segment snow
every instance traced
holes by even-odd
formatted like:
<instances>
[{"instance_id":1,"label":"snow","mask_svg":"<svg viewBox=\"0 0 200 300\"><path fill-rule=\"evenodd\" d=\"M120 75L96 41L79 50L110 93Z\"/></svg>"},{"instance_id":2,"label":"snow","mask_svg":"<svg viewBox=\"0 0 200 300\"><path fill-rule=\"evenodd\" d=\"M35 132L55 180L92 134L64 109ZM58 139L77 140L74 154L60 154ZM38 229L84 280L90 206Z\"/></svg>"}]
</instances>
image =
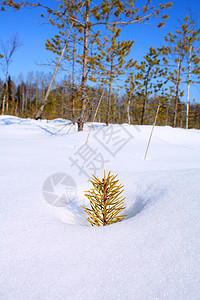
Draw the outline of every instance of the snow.
<instances>
[{"instance_id":1,"label":"snow","mask_svg":"<svg viewBox=\"0 0 200 300\"><path fill-rule=\"evenodd\" d=\"M78 153L85 143L91 124L86 124L84 132L78 133L69 121L59 119L51 121L38 121L8 116L0 116L0 221L0 300L46 299L50 300L59 299L191 299L195 300L200 299L200 184L200 131L192 129L188 130L168 127L155 127L146 161L143 159L152 126L109 125L114 131L118 130L127 143L116 152L108 140L105 146L102 133L107 128L102 124L95 123L89 138L88 146L107 161L96 174L102 178L104 169L118 175L119 180L126 186L124 192L127 217L123 222L100 228L90 227L80 205L89 205L84 195L84 191L92 187L86 175L81 174L77 166L72 165L72 161L82 158ZM43 195L44 183L52 174L68 174L76 181L77 191L74 199L64 207L55 207L46 202Z\"/></svg>"}]
</instances>

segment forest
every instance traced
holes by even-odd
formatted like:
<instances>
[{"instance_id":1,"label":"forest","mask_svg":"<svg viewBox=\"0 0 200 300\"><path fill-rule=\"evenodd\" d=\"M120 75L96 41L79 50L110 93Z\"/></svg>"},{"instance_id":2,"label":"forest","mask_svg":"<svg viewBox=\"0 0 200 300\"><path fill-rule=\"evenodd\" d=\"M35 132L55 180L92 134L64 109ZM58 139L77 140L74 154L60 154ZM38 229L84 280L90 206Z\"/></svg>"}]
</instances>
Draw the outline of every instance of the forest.
<instances>
[{"instance_id":1,"label":"forest","mask_svg":"<svg viewBox=\"0 0 200 300\"><path fill-rule=\"evenodd\" d=\"M169 32L163 39L162 47L156 48L150 46L142 61L137 61L130 57L130 52L134 44L134 40L123 40L123 27L131 28L136 23L148 23L152 18L156 27L162 28L168 20L173 2L161 4L157 7L153 6L153 1L147 1L146 5L142 7L134 1L120 1L116 0L108 1L97 1L97 5L90 1L62 1L49 7L38 2L24 1L0 1L2 13L12 10L16 11L25 8L38 7L44 11L41 17L57 30L57 34L46 40L46 50L54 53L54 59L51 63L55 72L47 74L43 72L30 72L25 79L22 75L14 81L9 71L15 53L20 47L18 36L14 35L5 42L1 41L0 48L0 63L3 75L0 81L0 111L2 115L7 114L26 118L47 119L64 118L78 124L78 131L83 130L84 122L102 122L107 124L114 123L120 124L124 123L146 125L153 124L158 109L157 125L200 129L200 106L198 99L190 99L190 85L199 85L200 79L200 30L193 15L189 13L180 21L173 32ZM63 76L56 77L58 70L62 70ZM187 102L183 101L183 95L187 95Z\"/></svg>"}]
</instances>

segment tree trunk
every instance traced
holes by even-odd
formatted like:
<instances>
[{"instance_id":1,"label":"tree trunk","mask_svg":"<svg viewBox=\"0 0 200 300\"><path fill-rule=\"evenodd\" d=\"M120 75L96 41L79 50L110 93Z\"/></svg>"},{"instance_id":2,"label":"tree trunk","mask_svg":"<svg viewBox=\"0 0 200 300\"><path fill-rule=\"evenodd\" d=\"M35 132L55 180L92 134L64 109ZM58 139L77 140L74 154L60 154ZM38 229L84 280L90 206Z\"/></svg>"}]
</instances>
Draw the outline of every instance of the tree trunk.
<instances>
[{"instance_id":1,"label":"tree trunk","mask_svg":"<svg viewBox=\"0 0 200 300\"><path fill-rule=\"evenodd\" d=\"M8 114L9 106L9 102L8 97L7 95L6 107L6 111Z\"/></svg>"},{"instance_id":2,"label":"tree trunk","mask_svg":"<svg viewBox=\"0 0 200 300\"><path fill-rule=\"evenodd\" d=\"M109 88L108 103L107 117L106 124L108 126L110 122L111 107L112 101L112 91L113 75L113 59L114 61L113 53L111 53L111 58L110 73Z\"/></svg>"},{"instance_id":3,"label":"tree trunk","mask_svg":"<svg viewBox=\"0 0 200 300\"><path fill-rule=\"evenodd\" d=\"M75 124L75 102L74 104L75 100L75 61L76 57L75 53L76 49L76 31L75 29L74 40L73 55L72 72L72 93L71 97L72 105L72 122L74 126Z\"/></svg>"},{"instance_id":4,"label":"tree trunk","mask_svg":"<svg viewBox=\"0 0 200 300\"><path fill-rule=\"evenodd\" d=\"M192 48L190 47L189 57L188 72L188 77L187 92L187 105L186 120L186 129L190 128L189 127L189 117L190 101L190 86L191 70L191 52Z\"/></svg>"},{"instance_id":5,"label":"tree trunk","mask_svg":"<svg viewBox=\"0 0 200 300\"><path fill-rule=\"evenodd\" d=\"M6 91L5 90L3 97L2 110L2 115L4 115L5 111L6 95Z\"/></svg>"},{"instance_id":6,"label":"tree trunk","mask_svg":"<svg viewBox=\"0 0 200 300\"><path fill-rule=\"evenodd\" d=\"M181 76L180 72L181 68L182 60L180 62L179 60L178 67L177 81L176 88L175 101L174 114L174 118L173 127L176 127L177 126L177 122L178 108L179 94L180 78L180 74Z\"/></svg>"},{"instance_id":7,"label":"tree trunk","mask_svg":"<svg viewBox=\"0 0 200 300\"><path fill-rule=\"evenodd\" d=\"M146 106L147 96L147 83L145 83L145 94L143 100L142 110L141 121L141 125L143 125L144 121L145 110Z\"/></svg>"},{"instance_id":8,"label":"tree trunk","mask_svg":"<svg viewBox=\"0 0 200 300\"><path fill-rule=\"evenodd\" d=\"M9 101L7 100L8 92L8 66L7 64L6 76L5 91L3 96L2 111L2 115L4 115L5 111L6 101Z\"/></svg>"},{"instance_id":9,"label":"tree trunk","mask_svg":"<svg viewBox=\"0 0 200 300\"><path fill-rule=\"evenodd\" d=\"M25 102L25 98L24 91L25 93L24 88L24 86L22 82L20 88L20 92L21 98L20 96L21 100L21 112L24 113Z\"/></svg>"},{"instance_id":10,"label":"tree trunk","mask_svg":"<svg viewBox=\"0 0 200 300\"><path fill-rule=\"evenodd\" d=\"M25 113L27 113L28 103L28 88L25 84L25 92L24 90L25 96L25 103L24 110L25 108Z\"/></svg>"},{"instance_id":11,"label":"tree trunk","mask_svg":"<svg viewBox=\"0 0 200 300\"><path fill-rule=\"evenodd\" d=\"M84 44L83 63L82 79L81 88L81 110L79 118L77 123L78 125L78 131L83 131L83 127L85 120L86 102L87 97L86 93L87 75L87 71L88 53L88 47L89 29L89 20L90 0L87 1L85 17L84 37Z\"/></svg>"},{"instance_id":12,"label":"tree trunk","mask_svg":"<svg viewBox=\"0 0 200 300\"><path fill-rule=\"evenodd\" d=\"M127 112L128 122L129 126L131 124L130 117L130 97L128 100Z\"/></svg>"},{"instance_id":13,"label":"tree trunk","mask_svg":"<svg viewBox=\"0 0 200 300\"><path fill-rule=\"evenodd\" d=\"M150 71L150 67L149 66L147 73L144 83L145 87L145 93L143 101L142 112L141 121L141 125L143 125L145 112L147 99L148 95L148 80Z\"/></svg>"},{"instance_id":14,"label":"tree trunk","mask_svg":"<svg viewBox=\"0 0 200 300\"><path fill-rule=\"evenodd\" d=\"M144 115L145 111L146 101L145 96L143 99L142 111L141 120L141 125L143 125L144 119Z\"/></svg>"}]
</instances>

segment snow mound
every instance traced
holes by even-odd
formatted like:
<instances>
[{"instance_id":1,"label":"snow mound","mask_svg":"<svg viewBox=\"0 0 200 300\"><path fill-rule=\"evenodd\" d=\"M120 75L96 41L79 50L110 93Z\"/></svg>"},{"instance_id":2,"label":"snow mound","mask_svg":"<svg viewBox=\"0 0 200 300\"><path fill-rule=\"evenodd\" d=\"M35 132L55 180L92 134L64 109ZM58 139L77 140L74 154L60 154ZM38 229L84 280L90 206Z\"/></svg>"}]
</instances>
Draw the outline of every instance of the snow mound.
<instances>
[{"instance_id":1,"label":"snow mound","mask_svg":"<svg viewBox=\"0 0 200 300\"><path fill-rule=\"evenodd\" d=\"M17 117L11 116L0 116L0 126L2 125L6 125L21 124L25 125L26 124L30 122L30 119L22 119Z\"/></svg>"}]
</instances>

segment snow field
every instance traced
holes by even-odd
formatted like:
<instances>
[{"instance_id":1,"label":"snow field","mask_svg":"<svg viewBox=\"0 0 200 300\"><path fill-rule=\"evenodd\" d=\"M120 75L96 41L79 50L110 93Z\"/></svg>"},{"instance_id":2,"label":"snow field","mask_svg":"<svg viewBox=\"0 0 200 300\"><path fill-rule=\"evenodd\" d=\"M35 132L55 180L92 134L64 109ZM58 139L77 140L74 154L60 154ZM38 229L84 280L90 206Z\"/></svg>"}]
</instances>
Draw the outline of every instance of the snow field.
<instances>
[{"instance_id":1,"label":"snow field","mask_svg":"<svg viewBox=\"0 0 200 300\"><path fill-rule=\"evenodd\" d=\"M88 205L83 192L91 187L85 175L79 175L79 170L71 164L69 157L75 157L75 153L85 142L90 124L86 124L84 132L77 133L73 127L67 135L70 124L55 135L50 134L58 131L67 121L59 119L47 122L6 116L0 116L0 193L1 197L0 204L0 300L43 299L166 299L187 299L198 300L200 296L200 185L200 130L191 130L175 129L168 127L156 127L153 136L146 162L143 159L151 127L147 126L138 126L139 131L133 126L123 125L134 137L113 157L93 136L105 125L96 123L89 139L89 147L96 149L109 161L105 165L106 172L111 170L125 186L124 192L127 217L125 221L106 227L96 228L88 226L81 205ZM44 200L42 193L43 184L47 177L58 172L67 173L75 179L77 186L77 194L74 200L64 208L57 208L50 205ZM104 170L100 170L96 174L101 177Z\"/></svg>"}]
</instances>

